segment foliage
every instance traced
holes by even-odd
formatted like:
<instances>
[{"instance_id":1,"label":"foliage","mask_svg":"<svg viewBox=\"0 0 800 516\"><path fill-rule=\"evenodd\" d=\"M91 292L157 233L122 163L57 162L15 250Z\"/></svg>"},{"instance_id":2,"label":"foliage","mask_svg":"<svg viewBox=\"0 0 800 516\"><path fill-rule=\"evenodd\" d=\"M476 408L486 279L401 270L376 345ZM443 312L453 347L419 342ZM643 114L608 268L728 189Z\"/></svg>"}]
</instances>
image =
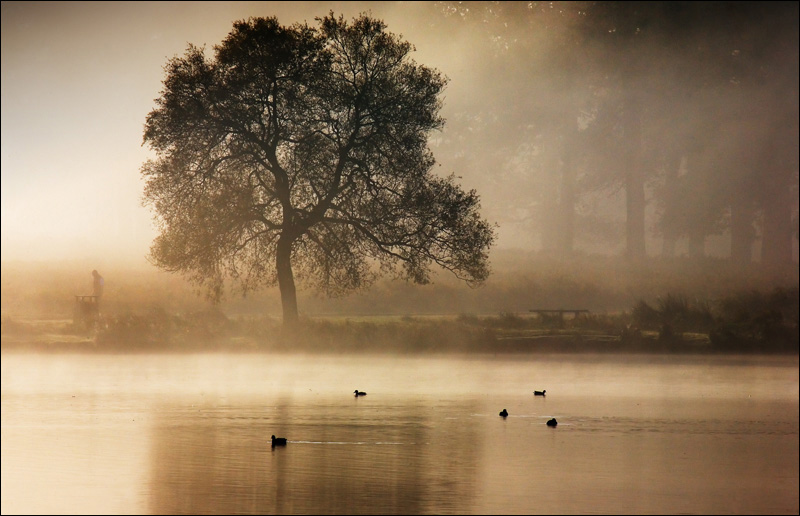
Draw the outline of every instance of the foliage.
<instances>
[{"instance_id":1,"label":"foliage","mask_svg":"<svg viewBox=\"0 0 800 516\"><path fill-rule=\"evenodd\" d=\"M730 350L791 351L798 349L798 288L776 288L769 292L752 291L736 293L719 300L713 305L710 301L690 303L684 296L669 294L659 300L658 307L654 308L644 301L638 301L631 313L633 323L640 329L656 329L663 340L679 339L684 332L700 332L708 334L711 343L717 348Z\"/></svg>"},{"instance_id":2,"label":"foliage","mask_svg":"<svg viewBox=\"0 0 800 516\"><path fill-rule=\"evenodd\" d=\"M350 23L329 13L316 29L300 23L285 28L274 18L253 18L237 23L210 60L195 45L168 63L161 96L146 121L144 139L158 155L143 165L145 203L153 207L160 232L151 249L152 262L165 270L185 273L195 283L205 286L211 299L220 300L227 277L244 293L275 284L280 286L285 321L297 320L295 279L333 296L372 284L379 270L421 284L429 282L433 263L475 286L489 277L488 250L495 238L492 226L480 218L477 192L461 190L454 178L433 176L434 159L427 147L429 133L442 127L440 95L448 80L437 71L417 64L409 56L414 47L387 31L384 22L362 15Z\"/></svg>"},{"instance_id":3,"label":"foliage","mask_svg":"<svg viewBox=\"0 0 800 516\"><path fill-rule=\"evenodd\" d=\"M267 352L304 351L326 353L474 353L525 352L539 351L562 352L673 352L683 353L718 352L798 353L798 290L777 288L770 292L749 291L724 298L715 303L691 303L680 295L666 294L654 309L645 301L638 301L631 311L614 314L593 314L553 321L530 314L501 313L495 316L464 315L430 317L330 317L302 318L299 325L284 327L275 318L246 316L230 317L215 308L175 315L156 308L143 312L103 316L97 328L89 332L62 322L21 321L7 316L2 319L3 349L92 350L103 352L173 351L195 351L202 350ZM83 349L69 346L80 342L69 338L71 333L82 339Z\"/></svg>"},{"instance_id":4,"label":"foliage","mask_svg":"<svg viewBox=\"0 0 800 516\"><path fill-rule=\"evenodd\" d=\"M760 350L761 349L796 350L798 345L798 321L800 310L798 303L800 293L796 287L791 289L778 288L769 292L749 291L724 299L720 304L721 315L719 324L711 331L711 340L718 346Z\"/></svg>"}]
</instances>

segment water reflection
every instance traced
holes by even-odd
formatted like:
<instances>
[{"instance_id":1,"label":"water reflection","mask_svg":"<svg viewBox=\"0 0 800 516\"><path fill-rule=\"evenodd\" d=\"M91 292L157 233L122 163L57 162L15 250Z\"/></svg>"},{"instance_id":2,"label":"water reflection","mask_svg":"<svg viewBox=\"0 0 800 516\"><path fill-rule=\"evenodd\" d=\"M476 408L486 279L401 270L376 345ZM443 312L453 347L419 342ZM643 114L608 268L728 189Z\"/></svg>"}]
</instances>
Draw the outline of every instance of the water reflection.
<instances>
[{"instance_id":1,"label":"water reflection","mask_svg":"<svg viewBox=\"0 0 800 516\"><path fill-rule=\"evenodd\" d=\"M595 513L622 514L665 513L798 514L798 357L725 357L593 359L573 356L490 358L333 357L229 355L46 356L3 354L2 369L2 513L192 514L233 513L397 514L452 513L466 514ZM290 439L286 447L271 448L272 433ZM370 392L366 397L353 396L355 384ZM533 389L547 387L547 396L534 396ZM547 428L546 420L556 417L558 428ZM505 419L497 415L505 407L510 414Z\"/></svg>"},{"instance_id":2,"label":"water reflection","mask_svg":"<svg viewBox=\"0 0 800 516\"><path fill-rule=\"evenodd\" d=\"M334 398L308 403L303 399L285 397L272 406L201 406L183 410L179 407L162 407L152 430L152 490L148 512L156 514L222 513L301 514L339 514L343 513L414 514L430 512L469 512L473 504L476 471L481 453L481 425L465 424L463 418L440 417L440 407L431 406L423 399L392 403L376 396L353 400ZM447 413L474 414L477 409L470 401L446 408ZM271 448L271 434L287 436L288 446ZM182 421L174 418L182 412L187 418ZM447 456L437 455L447 449Z\"/></svg>"}]
</instances>

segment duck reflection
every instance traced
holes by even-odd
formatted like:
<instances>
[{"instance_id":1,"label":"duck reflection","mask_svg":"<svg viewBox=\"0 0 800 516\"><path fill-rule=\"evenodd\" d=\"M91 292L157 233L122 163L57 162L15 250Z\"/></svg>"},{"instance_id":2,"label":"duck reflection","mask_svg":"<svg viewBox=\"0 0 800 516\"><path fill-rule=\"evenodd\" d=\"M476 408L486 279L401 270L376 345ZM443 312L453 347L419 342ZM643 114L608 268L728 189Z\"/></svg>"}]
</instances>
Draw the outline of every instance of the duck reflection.
<instances>
[{"instance_id":1,"label":"duck reflection","mask_svg":"<svg viewBox=\"0 0 800 516\"><path fill-rule=\"evenodd\" d=\"M422 400L366 405L356 405L330 401L309 403L287 398L266 409L261 406L208 406L185 411L186 419L159 421L153 441L150 512L159 514L196 513L307 513L322 514L358 512L368 507L373 514L403 514L449 512L468 512L472 502L477 463L482 453L478 429L461 421L442 417ZM279 432L291 440L291 446L272 448L270 434ZM466 404L457 410L466 414L477 412L477 408ZM457 455L442 453L443 449L460 451ZM174 415L176 410L171 408L160 412Z\"/></svg>"}]
</instances>

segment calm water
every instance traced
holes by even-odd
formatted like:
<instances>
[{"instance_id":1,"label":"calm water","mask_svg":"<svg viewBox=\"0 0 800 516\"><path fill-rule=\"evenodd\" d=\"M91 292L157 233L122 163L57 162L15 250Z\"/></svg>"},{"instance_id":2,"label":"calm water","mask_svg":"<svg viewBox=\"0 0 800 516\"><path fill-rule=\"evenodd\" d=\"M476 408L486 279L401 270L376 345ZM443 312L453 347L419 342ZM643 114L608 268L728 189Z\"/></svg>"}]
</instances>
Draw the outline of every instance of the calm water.
<instances>
[{"instance_id":1,"label":"calm water","mask_svg":"<svg viewBox=\"0 0 800 516\"><path fill-rule=\"evenodd\" d=\"M658 513L798 514L798 358L549 356L464 358L310 357L286 355L179 355L97 356L3 354L2 365L2 513L73 514L77 513L314 514ZM271 449L271 434L288 438L288 446ZM544 425L553 416L560 422L555 429ZM547 389L547 397L535 397L531 391ZM367 391L367 397L354 398L354 389ZM503 420L497 413L505 407L510 415Z\"/></svg>"}]
</instances>

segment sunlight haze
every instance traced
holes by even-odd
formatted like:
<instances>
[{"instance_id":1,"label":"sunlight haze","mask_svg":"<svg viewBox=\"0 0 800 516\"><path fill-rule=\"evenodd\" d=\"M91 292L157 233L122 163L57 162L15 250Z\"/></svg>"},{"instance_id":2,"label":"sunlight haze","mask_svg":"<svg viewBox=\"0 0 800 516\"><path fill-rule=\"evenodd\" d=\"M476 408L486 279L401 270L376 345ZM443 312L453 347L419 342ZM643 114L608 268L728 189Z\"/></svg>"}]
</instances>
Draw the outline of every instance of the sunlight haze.
<instances>
[{"instance_id":1,"label":"sunlight haze","mask_svg":"<svg viewBox=\"0 0 800 516\"><path fill-rule=\"evenodd\" d=\"M234 21L275 15L281 24L308 23L331 12L349 19L366 12L386 22L388 30L415 46L411 58L444 74L449 80L442 97L443 132L430 135L439 175L454 174L465 190L475 189L482 199L482 213L498 227L495 249L540 250L555 238L559 183L545 152L556 143L540 139L578 99L597 77L581 68L578 86L570 76L570 59L562 54L579 12L565 13L559 3L423 2L2 2L2 261L85 259L99 264L115 262L142 264L156 233L151 212L140 204L144 185L139 169L153 154L142 143L144 122L161 91L165 65L169 58L183 55L189 43L206 49L206 57L229 33ZM722 102L754 122L716 132L700 154L721 169L758 157L756 145L752 156L740 156L784 115L797 117L797 49L787 48L776 54L778 87L795 88L793 101L768 87L747 93L748 84L732 75L733 93L721 93L714 86L699 92L681 86L681 78L709 71L684 61L681 52L705 48L678 34L670 42L673 52L649 55L644 45L636 50L653 77L636 76L642 93L649 95L647 109L677 132L720 123L712 115ZM605 176L592 184L592 170L575 198L575 251L619 255L624 251L624 187ZM647 162L645 226L647 255L660 255L663 245L657 223L663 208L663 175ZM713 257L728 257L732 243L724 209L720 221L704 221L704 254ZM791 190L779 190L793 196L791 229L790 258L797 264L797 157L789 157ZM750 183L718 185L719 197L740 195L731 189L753 190ZM585 59L601 63L589 39L584 39ZM676 256L692 254L683 235L673 249ZM752 259L759 260L760 226L753 231ZM733 42L728 56L734 60L745 55ZM576 156L588 150L586 142L569 149ZM593 114L576 113L582 128ZM781 4L764 3L764 15ZM659 49L658 33L646 43ZM698 198L693 205L710 205L707 198ZM704 30L686 31L690 38ZM762 225L759 211L753 224ZM744 97L747 105L734 107Z\"/></svg>"},{"instance_id":2,"label":"sunlight haze","mask_svg":"<svg viewBox=\"0 0 800 516\"><path fill-rule=\"evenodd\" d=\"M427 35L423 27L397 13L412 12L414 3L314 2L2 2L2 260L39 260L88 259L102 262L141 263L155 234L149 211L140 205L143 184L139 168L152 154L141 145L145 118L162 88L163 68L169 58L183 54L189 43L210 49L228 34L234 21L254 16L277 16L281 23L309 22L331 10L349 17L369 9L386 20L391 31L402 34L419 48L416 58L431 66L452 65L444 73L457 74L460 68L452 39L439 35ZM423 36L448 46L435 52L425 47ZM443 63L431 59L440 51Z\"/></svg>"}]
</instances>

